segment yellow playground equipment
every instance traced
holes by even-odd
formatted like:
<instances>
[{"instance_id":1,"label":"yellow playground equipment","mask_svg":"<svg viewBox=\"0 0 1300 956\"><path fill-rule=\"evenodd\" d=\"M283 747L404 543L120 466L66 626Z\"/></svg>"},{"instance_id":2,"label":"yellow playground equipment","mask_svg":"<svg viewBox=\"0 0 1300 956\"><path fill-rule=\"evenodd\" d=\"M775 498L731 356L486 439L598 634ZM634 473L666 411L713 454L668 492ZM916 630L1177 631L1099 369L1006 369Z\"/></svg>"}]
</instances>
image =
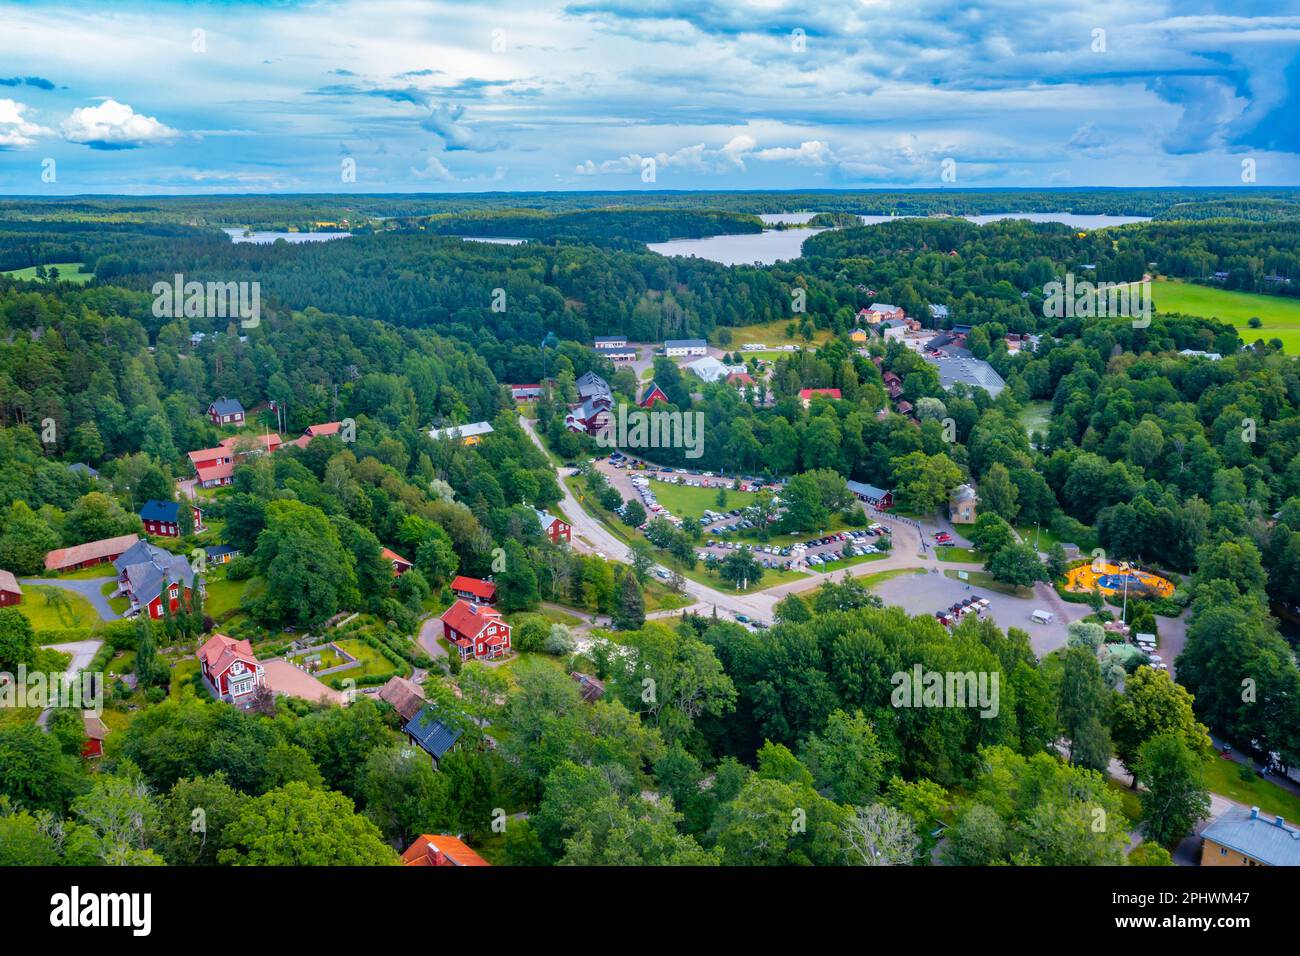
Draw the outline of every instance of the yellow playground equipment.
<instances>
[{"instance_id":1,"label":"yellow playground equipment","mask_svg":"<svg viewBox=\"0 0 1300 956\"><path fill-rule=\"evenodd\" d=\"M1124 593L1126 586L1130 595L1147 594L1164 598L1170 597L1174 591L1174 584L1162 576L1141 569L1127 562L1093 562L1083 564L1070 570L1067 575L1066 590L1076 592L1098 591L1107 596Z\"/></svg>"}]
</instances>

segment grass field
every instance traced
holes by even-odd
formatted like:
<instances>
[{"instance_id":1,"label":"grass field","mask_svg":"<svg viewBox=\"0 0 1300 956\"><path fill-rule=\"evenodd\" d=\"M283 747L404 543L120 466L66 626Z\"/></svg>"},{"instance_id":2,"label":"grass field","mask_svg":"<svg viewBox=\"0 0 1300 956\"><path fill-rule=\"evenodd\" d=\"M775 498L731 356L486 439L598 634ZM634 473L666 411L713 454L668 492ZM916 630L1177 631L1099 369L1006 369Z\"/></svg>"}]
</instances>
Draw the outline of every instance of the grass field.
<instances>
[{"instance_id":1,"label":"grass field","mask_svg":"<svg viewBox=\"0 0 1300 956\"><path fill-rule=\"evenodd\" d=\"M1246 805L1260 807L1261 813L1272 817L1280 814L1290 822L1300 818L1300 798L1265 779L1253 774L1249 782L1238 776L1239 764L1216 755L1204 764L1206 784L1211 791Z\"/></svg>"},{"instance_id":2,"label":"grass field","mask_svg":"<svg viewBox=\"0 0 1300 956\"><path fill-rule=\"evenodd\" d=\"M59 272L59 280L72 282L78 284L85 284L95 277L93 273L84 271L84 263L78 262L74 263L54 263L46 266L46 268L57 268ZM3 273L16 279L28 281L37 279L36 267L29 267L23 269L7 271Z\"/></svg>"},{"instance_id":3,"label":"grass field","mask_svg":"<svg viewBox=\"0 0 1300 956\"><path fill-rule=\"evenodd\" d=\"M213 572L213 576L206 581L206 601L204 607L205 613L217 620L224 615L239 609L244 595L254 596L264 589L266 583L259 577L253 577L245 581L230 581L225 578L224 573Z\"/></svg>"},{"instance_id":4,"label":"grass field","mask_svg":"<svg viewBox=\"0 0 1300 956\"><path fill-rule=\"evenodd\" d=\"M1241 292L1162 279L1155 282L1152 289L1154 304L1159 311L1166 313L1174 312L1222 320L1233 325L1246 343L1277 338L1283 342L1284 350L1290 354L1300 353L1300 299ZM1253 329L1247 324L1252 316L1262 320L1261 328Z\"/></svg>"},{"instance_id":5,"label":"grass field","mask_svg":"<svg viewBox=\"0 0 1300 956\"><path fill-rule=\"evenodd\" d=\"M90 580L116 577L116 571L111 563L104 563L73 571L42 575L67 580Z\"/></svg>"},{"instance_id":6,"label":"grass field","mask_svg":"<svg viewBox=\"0 0 1300 956\"><path fill-rule=\"evenodd\" d=\"M1046 436L1050 422L1051 403L1044 401L1027 403L1021 410L1018 417L1028 436L1032 436L1036 432Z\"/></svg>"},{"instance_id":7,"label":"grass field","mask_svg":"<svg viewBox=\"0 0 1300 956\"><path fill-rule=\"evenodd\" d=\"M29 620L36 631L92 626L100 621L98 614L87 599L71 591L49 586L25 585L24 598L18 609Z\"/></svg>"},{"instance_id":8,"label":"grass field","mask_svg":"<svg viewBox=\"0 0 1300 956\"><path fill-rule=\"evenodd\" d=\"M396 670L400 673L409 673L409 667L398 668L377 650L361 640L347 639L335 642L339 648L360 662L360 668L353 668L327 676L357 679L375 674L388 674Z\"/></svg>"},{"instance_id":9,"label":"grass field","mask_svg":"<svg viewBox=\"0 0 1300 956\"><path fill-rule=\"evenodd\" d=\"M1025 599L1031 598L1034 594L1033 589L1006 584L995 580L988 573L981 571L970 571L966 580L968 584L984 589ZM961 572L954 570L944 570L944 576L956 580L961 580L958 576Z\"/></svg>"},{"instance_id":10,"label":"grass field","mask_svg":"<svg viewBox=\"0 0 1300 956\"><path fill-rule=\"evenodd\" d=\"M726 501L725 508L719 508L717 501L719 489L677 485L659 481L652 481L649 487L654 493L660 504L677 517L685 518L689 517L700 518L705 509L722 510L743 509L753 504L757 499L757 493L736 491L726 489Z\"/></svg>"},{"instance_id":11,"label":"grass field","mask_svg":"<svg viewBox=\"0 0 1300 956\"><path fill-rule=\"evenodd\" d=\"M963 563L983 563L985 559L984 554L974 549L951 546L937 546L935 550L936 555L940 561Z\"/></svg>"},{"instance_id":12,"label":"grass field","mask_svg":"<svg viewBox=\"0 0 1300 956\"><path fill-rule=\"evenodd\" d=\"M797 332L794 338L787 338L785 331L791 320L787 319L778 319L773 321L729 328L731 338L728 344L724 345L718 340L722 327L715 330L709 344L728 349L736 348L744 344L761 344L772 346L791 344L801 345L808 344ZM811 344L820 344L829 340L833 333L828 329L816 329Z\"/></svg>"}]
</instances>

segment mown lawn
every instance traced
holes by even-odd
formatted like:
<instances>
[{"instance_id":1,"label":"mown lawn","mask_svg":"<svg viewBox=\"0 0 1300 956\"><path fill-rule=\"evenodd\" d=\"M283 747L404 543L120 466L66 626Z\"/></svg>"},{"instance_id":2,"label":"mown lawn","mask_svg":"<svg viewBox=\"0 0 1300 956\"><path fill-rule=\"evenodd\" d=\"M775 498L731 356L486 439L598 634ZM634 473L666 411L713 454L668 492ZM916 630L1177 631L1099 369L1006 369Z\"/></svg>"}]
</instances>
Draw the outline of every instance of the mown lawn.
<instances>
[{"instance_id":1,"label":"mown lawn","mask_svg":"<svg viewBox=\"0 0 1300 956\"><path fill-rule=\"evenodd\" d=\"M965 563L983 563L985 559L984 553L974 549L952 546L937 546L935 550L936 556L942 561Z\"/></svg>"},{"instance_id":2,"label":"mown lawn","mask_svg":"<svg viewBox=\"0 0 1300 956\"><path fill-rule=\"evenodd\" d=\"M80 594L53 586L28 584L23 586L23 602L16 607L29 620L36 631L92 626L100 621L100 617L88 600Z\"/></svg>"},{"instance_id":3,"label":"mown lawn","mask_svg":"<svg viewBox=\"0 0 1300 956\"><path fill-rule=\"evenodd\" d=\"M1293 355L1300 351L1300 299L1235 291L1171 280L1161 279L1153 283L1152 293L1155 306L1162 313L1180 313L1225 321L1237 328L1244 342L1252 343L1258 339L1280 339L1286 352ZM1262 322L1260 329L1249 328L1249 319L1257 316Z\"/></svg>"},{"instance_id":4,"label":"mown lawn","mask_svg":"<svg viewBox=\"0 0 1300 956\"><path fill-rule=\"evenodd\" d=\"M360 640L352 639L336 641L337 646L359 662L361 667L351 668L333 675L327 675L327 678L336 677L358 679L364 676L390 673L395 670L402 674L409 673L409 666L397 667L374 648Z\"/></svg>"},{"instance_id":5,"label":"mown lawn","mask_svg":"<svg viewBox=\"0 0 1300 956\"><path fill-rule=\"evenodd\" d=\"M795 323L796 331L794 338L787 338L786 329L791 323L792 319L778 319L767 322L727 328L730 335L730 343L725 345L720 340L720 334L725 327L716 328L709 344L731 351L737 349L744 344L759 344L774 346L791 344L802 345L807 344L798 331L799 323ZM832 338L833 334L830 329L815 329L811 344L821 344Z\"/></svg>"},{"instance_id":6,"label":"mown lawn","mask_svg":"<svg viewBox=\"0 0 1300 956\"><path fill-rule=\"evenodd\" d=\"M652 480L649 486L662 506L679 518L700 518L705 509L723 511L748 508L759 498L757 493L715 488L693 487ZM719 490L726 490L725 506L719 506L717 501ZM691 480L701 480L693 476Z\"/></svg>"},{"instance_id":7,"label":"mown lawn","mask_svg":"<svg viewBox=\"0 0 1300 956\"><path fill-rule=\"evenodd\" d=\"M199 671L199 661L193 657L186 657L173 664L169 692L169 696L173 699L179 699L181 686L189 681L193 675Z\"/></svg>"},{"instance_id":8,"label":"mown lawn","mask_svg":"<svg viewBox=\"0 0 1300 956\"><path fill-rule=\"evenodd\" d=\"M1033 596L1033 589L1009 585L995 580L988 573L981 571L970 571L965 582L977 587L1020 598L1027 599ZM954 570L944 570L945 576L955 580L961 580L958 576L961 572Z\"/></svg>"},{"instance_id":9,"label":"mown lawn","mask_svg":"<svg viewBox=\"0 0 1300 956\"><path fill-rule=\"evenodd\" d=\"M1213 792L1249 806L1259 806L1262 813L1271 816L1281 815L1289 821L1300 819L1300 797L1253 773L1249 781L1243 780L1239 775L1240 764L1216 755L1205 764L1205 778L1208 788Z\"/></svg>"},{"instance_id":10,"label":"mown lawn","mask_svg":"<svg viewBox=\"0 0 1300 956\"><path fill-rule=\"evenodd\" d=\"M239 609L244 596L256 597L265 587L265 581L256 575L244 581L231 581L226 578L224 570L216 570L206 580L206 597L204 609L207 614L215 619L219 619L226 614Z\"/></svg>"},{"instance_id":11,"label":"mown lawn","mask_svg":"<svg viewBox=\"0 0 1300 956\"><path fill-rule=\"evenodd\" d=\"M37 576L46 577L52 577L67 580L90 580L102 578L116 578L116 571L111 563L102 563L97 565L73 571L50 574L42 574Z\"/></svg>"}]
</instances>

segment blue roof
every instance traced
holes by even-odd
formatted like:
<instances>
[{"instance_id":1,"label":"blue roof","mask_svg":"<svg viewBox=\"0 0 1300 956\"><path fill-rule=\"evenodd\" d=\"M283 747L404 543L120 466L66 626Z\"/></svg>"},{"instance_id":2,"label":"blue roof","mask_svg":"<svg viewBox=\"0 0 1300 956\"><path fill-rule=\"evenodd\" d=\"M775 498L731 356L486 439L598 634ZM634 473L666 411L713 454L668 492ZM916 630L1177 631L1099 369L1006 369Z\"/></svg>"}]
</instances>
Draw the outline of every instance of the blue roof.
<instances>
[{"instance_id":1,"label":"blue roof","mask_svg":"<svg viewBox=\"0 0 1300 956\"><path fill-rule=\"evenodd\" d=\"M84 463L79 462L68 466L70 471L80 474L85 474L93 478L98 478L99 474L94 468Z\"/></svg>"},{"instance_id":2,"label":"blue roof","mask_svg":"<svg viewBox=\"0 0 1300 956\"><path fill-rule=\"evenodd\" d=\"M142 520L177 523L179 514L179 507L177 502L154 499L149 499L140 510L139 514Z\"/></svg>"},{"instance_id":3,"label":"blue roof","mask_svg":"<svg viewBox=\"0 0 1300 956\"><path fill-rule=\"evenodd\" d=\"M235 399L222 398L212 402L211 408L219 415L242 414L244 409L241 403Z\"/></svg>"},{"instance_id":4,"label":"blue roof","mask_svg":"<svg viewBox=\"0 0 1300 956\"><path fill-rule=\"evenodd\" d=\"M1239 852L1268 865L1283 866L1300 866L1300 828L1285 823L1282 818L1259 814L1256 808L1232 807L1206 827L1202 835L1220 845Z\"/></svg>"},{"instance_id":5,"label":"blue roof","mask_svg":"<svg viewBox=\"0 0 1300 956\"><path fill-rule=\"evenodd\" d=\"M438 719L436 711L430 706L426 705L409 721L403 726L403 731L411 736L422 748L436 759L441 759L452 747L463 733L458 729L453 729L448 727Z\"/></svg>"},{"instance_id":6,"label":"blue roof","mask_svg":"<svg viewBox=\"0 0 1300 956\"><path fill-rule=\"evenodd\" d=\"M226 554L238 554L239 550L233 546L226 544L219 545L207 546L204 549L207 556L211 558L217 557Z\"/></svg>"}]
</instances>

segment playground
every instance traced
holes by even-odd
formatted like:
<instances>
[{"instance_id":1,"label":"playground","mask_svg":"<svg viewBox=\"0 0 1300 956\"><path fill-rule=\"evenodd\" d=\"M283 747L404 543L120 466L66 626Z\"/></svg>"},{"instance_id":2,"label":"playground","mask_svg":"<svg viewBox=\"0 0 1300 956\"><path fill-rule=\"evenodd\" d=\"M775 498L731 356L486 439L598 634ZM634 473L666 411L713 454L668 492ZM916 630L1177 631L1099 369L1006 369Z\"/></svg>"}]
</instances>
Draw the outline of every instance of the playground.
<instances>
[{"instance_id":1,"label":"playground","mask_svg":"<svg viewBox=\"0 0 1300 956\"><path fill-rule=\"evenodd\" d=\"M1108 597L1124 593L1127 587L1128 596L1144 596L1167 598L1174 593L1174 584L1164 577L1141 569L1126 562L1118 563L1107 562L1103 563L1083 563L1067 573L1066 590L1074 592L1088 592L1097 591Z\"/></svg>"}]
</instances>

